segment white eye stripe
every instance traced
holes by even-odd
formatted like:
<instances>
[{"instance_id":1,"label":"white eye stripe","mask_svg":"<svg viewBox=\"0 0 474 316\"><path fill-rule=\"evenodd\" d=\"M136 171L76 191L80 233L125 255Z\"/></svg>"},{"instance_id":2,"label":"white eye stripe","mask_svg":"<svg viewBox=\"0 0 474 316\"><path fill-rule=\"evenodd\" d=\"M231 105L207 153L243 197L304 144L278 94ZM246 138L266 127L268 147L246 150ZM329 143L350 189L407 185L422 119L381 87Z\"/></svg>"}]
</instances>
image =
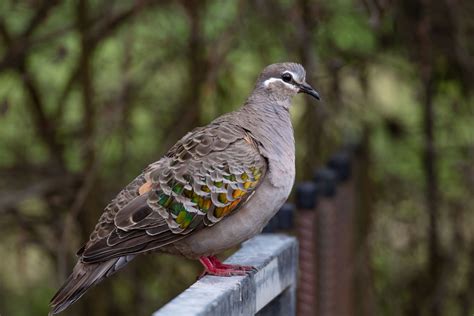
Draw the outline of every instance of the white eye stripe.
<instances>
[{"instance_id":1,"label":"white eye stripe","mask_svg":"<svg viewBox=\"0 0 474 316\"><path fill-rule=\"evenodd\" d=\"M289 88L293 90L297 90L298 88L293 85L289 83L284 82L282 79L276 78L272 78L265 80L264 83L263 83L265 87L267 87L272 83L278 81L284 84L289 87Z\"/></svg>"},{"instance_id":2,"label":"white eye stripe","mask_svg":"<svg viewBox=\"0 0 474 316\"><path fill-rule=\"evenodd\" d=\"M286 83L282 80L278 78L270 78L264 81L264 86L267 87L268 87L269 84L276 81L279 81L285 84L288 84Z\"/></svg>"}]
</instances>

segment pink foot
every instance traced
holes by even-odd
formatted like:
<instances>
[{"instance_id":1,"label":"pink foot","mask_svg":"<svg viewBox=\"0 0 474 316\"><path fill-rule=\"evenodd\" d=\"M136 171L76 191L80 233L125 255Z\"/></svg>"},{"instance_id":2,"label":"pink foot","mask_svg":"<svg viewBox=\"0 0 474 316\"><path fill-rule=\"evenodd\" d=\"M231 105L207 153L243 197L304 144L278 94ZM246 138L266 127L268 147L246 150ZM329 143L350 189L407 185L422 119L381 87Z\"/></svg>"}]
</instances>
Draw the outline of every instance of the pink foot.
<instances>
[{"instance_id":1,"label":"pink foot","mask_svg":"<svg viewBox=\"0 0 474 316\"><path fill-rule=\"evenodd\" d=\"M251 266L240 265L226 264L222 263L218 258L214 256L210 256L209 259L214 265L216 268L223 269L228 269L242 271L257 271L257 269L255 267Z\"/></svg>"},{"instance_id":2,"label":"pink foot","mask_svg":"<svg viewBox=\"0 0 474 316\"><path fill-rule=\"evenodd\" d=\"M198 260L203 264L205 268L203 272L198 278L200 278L206 275L225 276L235 276L244 275L248 274L253 271L256 271L257 269L251 266L247 266L226 264L222 263L217 257L213 256L207 257L202 257Z\"/></svg>"}]
</instances>

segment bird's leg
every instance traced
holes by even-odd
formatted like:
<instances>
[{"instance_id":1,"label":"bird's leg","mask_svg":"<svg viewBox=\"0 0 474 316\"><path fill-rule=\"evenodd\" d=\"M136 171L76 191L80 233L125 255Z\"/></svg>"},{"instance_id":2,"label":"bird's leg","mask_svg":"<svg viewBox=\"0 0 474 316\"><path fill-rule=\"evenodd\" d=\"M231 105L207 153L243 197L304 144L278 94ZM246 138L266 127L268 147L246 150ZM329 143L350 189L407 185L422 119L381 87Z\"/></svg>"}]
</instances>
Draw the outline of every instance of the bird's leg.
<instances>
[{"instance_id":1,"label":"bird's leg","mask_svg":"<svg viewBox=\"0 0 474 316\"><path fill-rule=\"evenodd\" d=\"M229 264L224 264L218 260L215 256L209 256L207 257L200 257L199 260L203 265L205 269L203 273L198 277L200 278L206 275L225 276L232 276L245 275L252 271L257 270L253 267L249 266L231 265Z\"/></svg>"}]
</instances>

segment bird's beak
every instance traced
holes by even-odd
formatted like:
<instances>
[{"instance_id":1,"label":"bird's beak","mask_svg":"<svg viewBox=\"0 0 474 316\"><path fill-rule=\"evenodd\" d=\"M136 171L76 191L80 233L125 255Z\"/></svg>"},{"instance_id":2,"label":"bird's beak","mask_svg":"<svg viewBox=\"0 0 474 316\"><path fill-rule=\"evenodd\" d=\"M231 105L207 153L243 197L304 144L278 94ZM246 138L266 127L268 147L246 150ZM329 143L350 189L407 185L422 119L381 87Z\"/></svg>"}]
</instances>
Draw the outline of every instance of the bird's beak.
<instances>
[{"instance_id":1,"label":"bird's beak","mask_svg":"<svg viewBox=\"0 0 474 316\"><path fill-rule=\"evenodd\" d=\"M318 100L320 100L320 96L318 92L308 84L304 82L305 83L300 84L298 93L305 93L310 95Z\"/></svg>"}]
</instances>

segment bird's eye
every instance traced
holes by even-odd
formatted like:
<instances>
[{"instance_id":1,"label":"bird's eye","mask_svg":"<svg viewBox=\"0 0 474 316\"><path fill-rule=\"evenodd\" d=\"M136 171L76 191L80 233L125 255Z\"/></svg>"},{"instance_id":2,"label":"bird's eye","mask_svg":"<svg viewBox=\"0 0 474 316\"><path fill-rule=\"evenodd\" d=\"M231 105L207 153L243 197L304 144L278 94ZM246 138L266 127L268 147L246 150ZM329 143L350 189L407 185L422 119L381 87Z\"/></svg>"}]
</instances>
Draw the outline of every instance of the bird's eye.
<instances>
[{"instance_id":1,"label":"bird's eye","mask_svg":"<svg viewBox=\"0 0 474 316\"><path fill-rule=\"evenodd\" d=\"M281 77L283 81L288 83L292 81L292 79L293 79L291 74L287 73L283 73Z\"/></svg>"}]
</instances>

